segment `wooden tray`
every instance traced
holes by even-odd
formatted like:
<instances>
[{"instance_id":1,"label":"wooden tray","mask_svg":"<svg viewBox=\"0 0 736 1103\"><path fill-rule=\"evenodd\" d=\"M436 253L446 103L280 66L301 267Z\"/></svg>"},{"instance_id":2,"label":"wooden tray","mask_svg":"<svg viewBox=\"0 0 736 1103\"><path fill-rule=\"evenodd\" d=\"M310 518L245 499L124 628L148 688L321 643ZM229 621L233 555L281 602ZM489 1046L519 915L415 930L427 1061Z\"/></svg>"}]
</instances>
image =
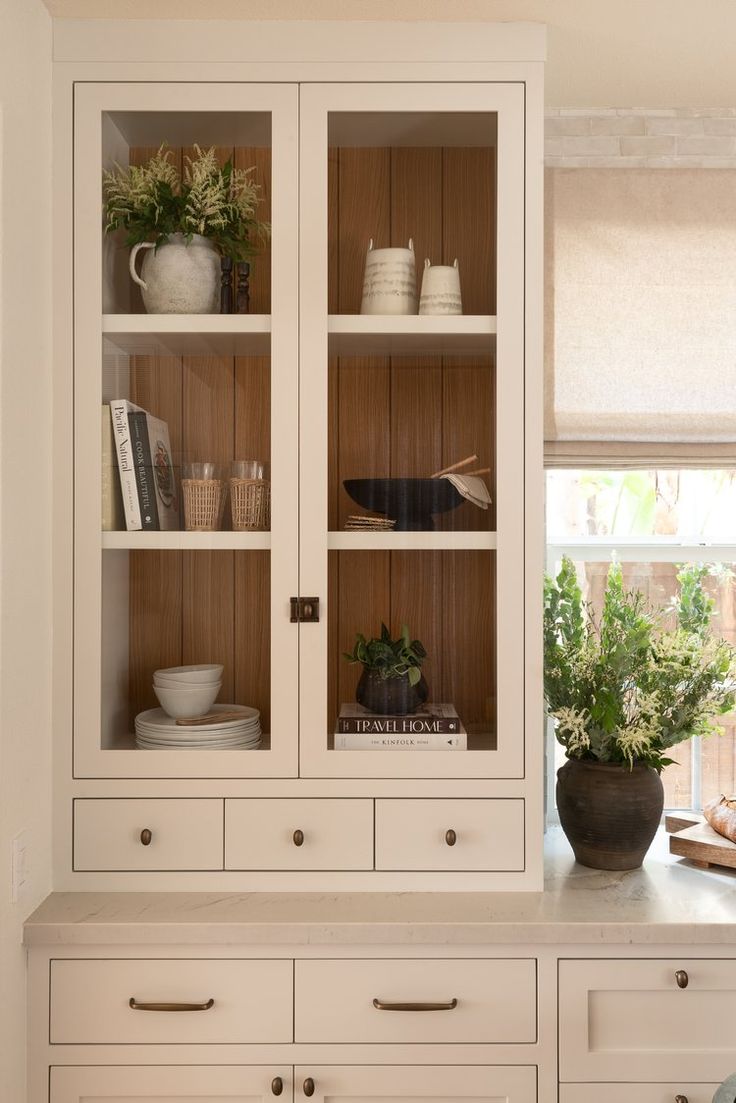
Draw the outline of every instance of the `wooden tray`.
<instances>
[{"instance_id":1,"label":"wooden tray","mask_svg":"<svg viewBox=\"0 0 736 1103\"><path fill-rule=\"evenodd\" d=\"M697 865L706 868L712 865L736 868L736 844L715 831L703 817L692 813L674 813L666 816L665 823L666 830L670 833L670 853L687 858Z\"/></svg>"}]
</instances>

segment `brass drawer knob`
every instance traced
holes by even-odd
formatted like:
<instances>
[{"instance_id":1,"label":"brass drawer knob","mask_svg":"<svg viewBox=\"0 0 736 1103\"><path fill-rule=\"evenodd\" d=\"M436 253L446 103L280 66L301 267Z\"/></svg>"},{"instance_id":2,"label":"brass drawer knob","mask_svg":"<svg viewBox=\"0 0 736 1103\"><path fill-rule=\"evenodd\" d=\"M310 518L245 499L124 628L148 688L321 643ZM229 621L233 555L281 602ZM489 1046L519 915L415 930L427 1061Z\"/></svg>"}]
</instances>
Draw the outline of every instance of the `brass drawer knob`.
<instances>
[{"instance_id":1,"label":"brass drawer knob","mask_svg":"<svg viewBox=\"0 0 736 1103\"><path fill-rule=\"evenodd\" d=\"M143 846L147 846L151 844L152 838L152 833L150 829L144 828L141 832L140 837L140 841Z\"/></svg>"},{"instance_id":2,"label":"brass drawer knob","mask_svg":"<svg viewBox=\"0 0 736 1103\"><path fill-rule=\"evenodd\" d=\"M675 1103L688 1103L688 1100L686 1096L678 1094L675 1098Z\"/></svg>"},{"instance_id":3,"label":"brass drawer knob","mask_svg":"<svg viewBox=\"0 0 736 1103\"><path fill-rule=\"evenodd\" d=\"M448 829L445 835L445 840L447 845L451 847L455 845L457 840L456 832L452 829Z\"/></svg>"},{"instance_id":4,"label":"brass drawer knob","mask_svg":"<svg viewBox=\"0 0 736 1103\"><path fill-rule=\"evenodd\" d=\"M689 981L688 973L684 970L676 970L675 977L677 985L680 989L684 989L688 987Z\"/></svg>"},{"instance_id":5,"label":"brass drawer knob","mask_svg":"<svg viewBox=\"0 0 736 1103\"><path fill-rule=\"evenodd\" d=\"M303 1085L303 1094L308 1097L313 1096L315 1089L315 1085L314 1081L310 1076L304 1080Z\"/></svg>"},{"instance_id":6,"label":"brass drawer knob","mask_svg":"<svg viewBox=\"0 0 736 1103\"><path fill-rule=\"evenodd\" d=\"M277 1076L272 1079L271 1085L271 1091L274 1096L280 1096L283 1091L283 1081L281 1077Z\"/></svg>"},{"instance_id":7,"label":"brass drawer knob","mask_svg":"<svg viewBox=\"0 0 736 1103\"><path fill-rule=\"evenodd\" d=\"M295 846L300 847L304 844L304 832L300 829L296 829L293 833L293 842Z\"/></svg>"}]
</instances>

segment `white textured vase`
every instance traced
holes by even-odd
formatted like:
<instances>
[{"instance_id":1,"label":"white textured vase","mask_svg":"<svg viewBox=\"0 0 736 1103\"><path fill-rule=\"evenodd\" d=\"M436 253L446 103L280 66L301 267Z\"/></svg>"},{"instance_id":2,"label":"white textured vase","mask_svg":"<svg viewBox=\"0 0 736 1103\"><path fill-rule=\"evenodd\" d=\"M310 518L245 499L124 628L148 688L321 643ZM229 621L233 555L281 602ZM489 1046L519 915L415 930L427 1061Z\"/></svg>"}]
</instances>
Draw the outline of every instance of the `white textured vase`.
<instances>
[{"instance_id":1,"label":"white textured vase","mask_svg":"<svg viewBox=\"0 0 736 1103\"><path fill-rule=\"evenodd\" d=\"M458 264L457 258L452 265L431 265L430 260L425 259L419 308L419 315L462 315L462 305Z\"/></svg>"},{"instance_id":2,"label":"white textured vase","mask_svg":"<svg viewBox=\"0 0 736 1103\"><path fill-rule=\"evenodd\" d=\"M367 250L361 307L361 314L411 315L417 313L416 271L413 242L410 238L408 248L395 248L373 249L373 239L371 239Z\"/></svg>"},{"instance_id":3,"label":"white textured vase","mask_svg":"<svg viewBox=\"0 0 736 1103\"><path fill-rule=\"evenodd\" d=\"M196 314L219 313L220 285L220 256L210 239L194 234L188 244L183 234L171 234L167 241L155 249L152 242L139 243L131 250L129 266L131 277L140 287L146 311L150 314ZM141 278L136 271L135 262L139 250L147 250L142 263Z\"/></svg>"}]
</instances>

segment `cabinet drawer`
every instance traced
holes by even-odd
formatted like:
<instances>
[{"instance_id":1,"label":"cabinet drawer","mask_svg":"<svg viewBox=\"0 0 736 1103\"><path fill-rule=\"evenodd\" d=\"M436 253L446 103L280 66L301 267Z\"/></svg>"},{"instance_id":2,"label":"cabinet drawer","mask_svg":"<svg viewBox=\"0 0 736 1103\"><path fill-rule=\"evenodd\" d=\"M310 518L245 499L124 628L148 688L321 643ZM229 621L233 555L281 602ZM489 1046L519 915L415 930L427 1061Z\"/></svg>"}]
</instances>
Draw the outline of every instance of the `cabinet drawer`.
<instances>
[{"instance_id":1,"label":"cabinet drawer","mask_svg":"<svg viewBox=\"0 0 736 1103\"><path fill-rule=\"evenodd\" d=\"M536 1037L536 963L533 959L431 960L329 960L297 961L295 973L295 1042L445 1042L534 1042ZM392 1010L375 1007L374 1000L384 1004L446 1004L456 1001L454 1008L430 1010Z\"/></svg>"},{"instance_id":2,"label":"cabinet drawer","mask_svg":"<svg viewBox=\"0 0 736 1103\"><path fill-rule=\"evenodd\" d=\"M113 960L58 960L51 963L51 1003L50 1042L58 1044L127 1044L291 1042L292 1035L292 962L288 961L190 959L183 960L117 959ZM214 1000L207 1010L137 1010L128 1006L132 997L138 1003L203 1005Z\"/></svg>"},{"instance_id":3,"label":"cabinet drawer","mask_svg":"<svg viewBox=\"0 0 736 1103\"><path fill-rule=\"evenodd\" d=\"M373 868L373 802L365 799L232 799L226 801L226 868L253 870L356 870Z\"/></svg>"},{"instance_id":4,"label":"cabinet drawer","mask_svg":"<svg viewBox=\"0 0 736 1103\"><path fill-rule=\"evenodd\" d=\"M560 1079L566 1081L656 1081L719 1082L736 1069L736 1021L732 1013L736 998L736 960L653 959L560 961L559 973L560 1041ZM685 987L678 987L676 974L680 971Z\"/></svg>"},{"instance_id":5,"label":"cabinet drawer","mask_svg":"<svg viewBox=\"0 0 736 1103\"><path fill-rule=\"evenodd\" d=\"M74 869L80 871L147 871L185 870L190 871L223 869L223 801L216 799L77 799L74 803ZM150 840L146 846L142 840L144 831L150 832Z\"/></svg>"},{"instance_id":6,"label":"cabinet drawer","mask_svg":"<svg viewBox=\"0 0 736 1103\"><path fill-rule=\"evenodd\" d=\"M395 870L520 871L524 869L524 803L522 799L470 799L466 800L380 799L376 801L376 868L380 870ZM448 846L448 833L454 832L454 843Z\"/></svg>"},{"instance_id":7,"label":"cabinet drawer","mask_svg":"<svg viewBox=\"0 0 736 1103\"><path fill-rule=\"evenodd\" d=\"M592 1084L560 1085L559 1103L605 1103L673 1103L679 1097L684 1097L688 1103L711 1103L718 1084L688 1083L660 1083L638 1084L626 1082L624 1090L621 1084Z\"/></svg>"}]
</instances>

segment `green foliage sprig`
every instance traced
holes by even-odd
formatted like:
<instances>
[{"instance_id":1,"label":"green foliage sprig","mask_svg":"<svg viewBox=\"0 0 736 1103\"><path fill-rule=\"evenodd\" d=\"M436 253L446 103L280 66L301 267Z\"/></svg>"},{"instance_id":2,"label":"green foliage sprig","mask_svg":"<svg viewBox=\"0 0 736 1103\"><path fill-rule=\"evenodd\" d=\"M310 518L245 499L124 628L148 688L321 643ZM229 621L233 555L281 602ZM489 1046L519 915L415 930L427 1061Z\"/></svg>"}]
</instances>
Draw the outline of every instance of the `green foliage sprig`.
<instances>
[{"instance_id":1,"label":"green foliage sprig","mask_svg":"<svg viewBox=\"0 0 736 1103\"><path fill-rule=\"evenodd\" d=\"M691 737L720 731L712 719L733 710L736 699L736 650L709 632L714 602L703 590L703 579L709 572L704 565L687 565L678 572L679 593L667 611L676 616L677 628L665 631L662 614L649 609L641 592L624 590L620 563L610 566L600 622L596 622L590 605L583 601L572 560L564 558L557 579L546 578L544 593L544 689L549 711L555 722L557 740L563 745L568 758L633 765L643 763L660 771L673 761L666 756L668 748Z\"/></svg>"},{"instance_id":2,"label":"green foliage sprig","mask_svg":"<svg viewBox=\"0 0 736 1103\"><path fill-rule=\"evenodd\" d=\"M382 623L380 637L367 640L362 633L357 634L353 653L344 653L344 657L351 663L361 663L365 668L375 671L382 679L407 677L411 686L417 685L421 677L421 664L428 655L420 640L411 640L407 625L402 626L401 635L393 641L387 626Z\"/></svg>"},{"instance_id":3,"label":"green foliage sprig","mask_svg":"<svg viewBox=\"0 0 736 1103\"><path fill-rule=\"evenodd\" d=\"M195 157L185 156L183 176L173 162L173 152L164 143L145 165L126 168L116 165L114 171L103 172L103 190L106 207L105 231L109 233L121 229L126 232L126 245L131 246L143 241L153 241L158 248L172 233L182 233L189 242L195 233L211 239L222 255L232 258L234 262L248 259L256 251L252 239L268 240L270 225L256 218L257 207L262 200L262 187L250 178L255 168L244 169L234 168L231 159L220 167L214 147L206 150L194 145Z\"/></svg>"}]
</instances>

